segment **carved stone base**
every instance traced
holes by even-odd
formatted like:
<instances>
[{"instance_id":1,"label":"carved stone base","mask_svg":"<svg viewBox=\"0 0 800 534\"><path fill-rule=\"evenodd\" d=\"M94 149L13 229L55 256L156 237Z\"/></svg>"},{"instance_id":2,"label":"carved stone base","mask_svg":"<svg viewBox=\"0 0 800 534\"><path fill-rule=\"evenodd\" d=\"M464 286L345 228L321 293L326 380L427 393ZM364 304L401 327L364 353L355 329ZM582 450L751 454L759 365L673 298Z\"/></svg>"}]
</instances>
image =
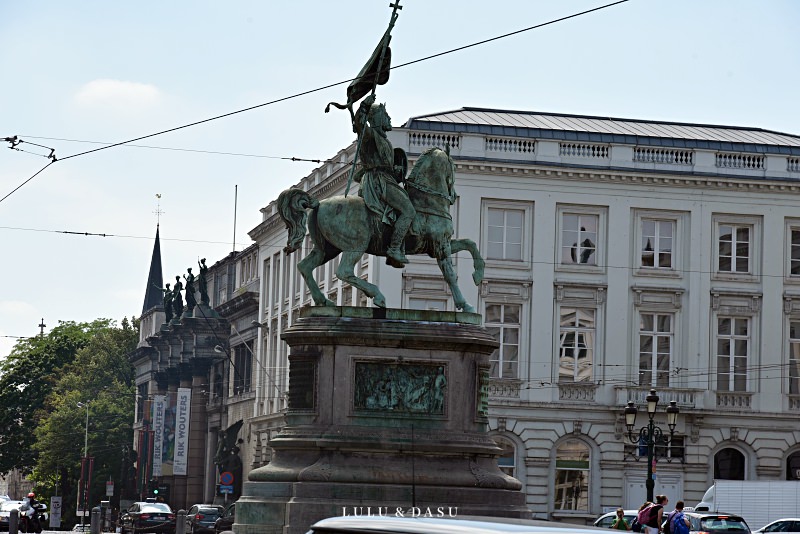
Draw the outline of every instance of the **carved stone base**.
<instances>
[{"instance_id":1,"label":"carved stone base","mask_svg":"<svg viewBox=\"0 0 800 534\"><path fill-rule=\"evenodd\" d=\"M487 360L498 343L480 326L481 318L478 314L342 307L304 308L298 321L282 335L292 349L289 358L289 407L284 430L268 443L274 449L271 463L251 472L237 505L235 530L238 534L303 533L316 520L368 507L394 513L415 506L422 509L458 508L458 514L530 517L519 481L500 472L496 460L500 450L486 433L489 365Z\"/></svg>"},{"instance_id":2,"label":"carved stone base","mask_svg":"<svg viewBox=\"0 0 800 534\"><path fill-rule=\"evenodd\" d=\"M192 315L197 318L220 318L219 314L212 308L206 304L202 303L197 303L195 307L192 310Z\"/></svg>"}]
</instances>

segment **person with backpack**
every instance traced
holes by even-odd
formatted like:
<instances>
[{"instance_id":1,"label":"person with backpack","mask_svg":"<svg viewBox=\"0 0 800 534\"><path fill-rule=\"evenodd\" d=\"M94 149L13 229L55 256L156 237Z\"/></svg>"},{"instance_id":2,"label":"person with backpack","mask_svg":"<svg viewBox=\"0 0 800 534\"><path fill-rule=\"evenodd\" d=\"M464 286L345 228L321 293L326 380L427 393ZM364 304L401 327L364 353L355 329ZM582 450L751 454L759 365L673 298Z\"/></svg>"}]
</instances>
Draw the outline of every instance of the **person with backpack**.
<instances>
[{"instance_id":1,"label":"person with backpack","mask_svg":"<svg viewBox=\"0 0 800 534\"><path fill-rule=\"evenodd\" d=\"M646 501L639 509L636 517L632 520L631 531L639 533L644 532L646 517L648 508L654 504L650 501Z\"/></svg>"},{"instance_id":2,"label":"person with backpack","mask_svg":"<svg viewBox=\"0 0 800 534\"><path fill-rule=\"evenodd\" d=\"M668 498L664 495L656 495L656 503L645 509L648 510L644 524L647 528L645 530L646 534L660 534L664 507L668 502Z\"/></svg>"},{"instance_id":3,"label":"person with backpack","mask_svg":"<svg viewBox=\"0 0 800 534\"><path fill-rule=\"evenodd\" d=\"M667 520L664 526L664 534L689 534L690 530L690 522L683 512L684 506L684 501L678 501L675 506L675 510L668 515Z\"/></svg>"}]
</instances>

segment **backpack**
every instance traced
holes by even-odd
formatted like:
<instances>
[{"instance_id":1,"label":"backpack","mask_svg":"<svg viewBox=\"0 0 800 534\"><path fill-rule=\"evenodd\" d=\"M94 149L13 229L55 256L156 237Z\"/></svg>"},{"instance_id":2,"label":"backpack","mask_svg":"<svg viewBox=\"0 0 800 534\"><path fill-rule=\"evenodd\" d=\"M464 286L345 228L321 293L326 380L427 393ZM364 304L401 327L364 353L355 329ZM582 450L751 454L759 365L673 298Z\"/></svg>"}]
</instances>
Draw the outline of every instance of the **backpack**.
<instances>
[{"instance_id":1,"label":"backpack","mask_svg":"<svg viewBox=\"0 0 800 534\"><path fill-rule=\"evenodd\" d=\"M637 517L634 517L634 518L631 523L631 530L634 532L641 533L642 531L642 526L639 522Z\"/></svg>"},{"instance_id":2,"label":"backpack","mask_svg":"<svg viewBox=\"0 0 800 534\"><path fill-rule=\"evenodd\" d=\"M647 520L645 524L653 528L660 528L660 525L658 525L658 511L664 507L659 504L655 504L649 507L649 512L647 516Z\"/></svg>"},{"instance_id":3,"label":"backpack","mask_svg":"<svg viewBox=\"0 0 800 534\"><path fill-rule=\"evenodd\" d=\"M673 534L672 531L672 524L673 518L678 514L674 511L668 515L665 523L663 529L663 534Z\"/></svg>"},{"instance_id":4,"label":"backpack","mask_svg":"<svg viewBox=\"0 0 800 534\"><path fill-rule=\"evenodd\" d=\"M689 528L683 520L677 521L678 514L674 514L676 515L671 518L670 525L671 525L671 534L689 534L690 530ZM674 525L671 524L674 521Z\"/></svg>"}]
</instances>

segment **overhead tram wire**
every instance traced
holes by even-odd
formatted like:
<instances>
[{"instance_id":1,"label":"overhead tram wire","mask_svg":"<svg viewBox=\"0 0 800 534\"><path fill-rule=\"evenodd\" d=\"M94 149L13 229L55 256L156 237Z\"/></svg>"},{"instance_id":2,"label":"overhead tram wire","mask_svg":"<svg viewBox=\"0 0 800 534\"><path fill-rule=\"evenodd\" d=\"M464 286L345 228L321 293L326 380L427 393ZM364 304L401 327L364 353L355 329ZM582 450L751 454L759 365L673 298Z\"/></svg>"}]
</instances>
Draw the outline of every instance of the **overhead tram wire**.
<instances>
[{"instance_id":1,"label":"overhead tram wire","mask_svg":"<svg viewBox=\"0 0 800 534\"><path fill-rule=\"evenodd\" d=\"M152 236L145 236L125 235L106 233L83 232L75 231L42 229L4 226L0 226L0 230L28 231L33 232L54 233L72 235L140 239L153 240ZM230 245L229 241L219 241L199 240L175 238L160 238L164 241L186 242L195 243ZM669 272L689 274L712 275L719 271L714 270L692 269L673 269ZM523 260L518 263L524 266L545 265L551 266L562 265L558 261ZM617 270L636 271L640 269L640 267L628 265L619 265L605 264L598 267ZM777 274L761 273L755 276L759 279L781 279L785 278L785 274ZM265 248L275 252L283 249L282 245L266 245ZM245 248L254 244L252 243L236 243Z\"/></svg>"},{"instance_id":2,"label":"overhead tram wire","mask_svg":"<svg viewBox=\"0 0 800 534\"><path fill-rule=\"evenodd\" d=\"M62 157L57 161L62 161L139 141L232 116L303 96L352 82L358 77L333 83L245 108L194 122L135 138ZM619 0L614 2L583 11L501 35L427 56L391 67L389 70L393 70L453 53L515 35L612 7L630 0ZM40 173L56 160L54 156L51 162L0 200L1 202Z\"/></svg>"},{"instance_id":3,"label":"overhead tram wire","mask_svg":"<svg viewBox=\"0 0 800 534\"><path fill-rule=\"evenodd\" d=\"M222 155L240 157L244 157L285 160L297 162L309 162L321 164L331 162L333 157L326 160L320 159L301 158L294 156L279 156L259 154L254 154L230 152L183 148L133 144L128 143L123 146L129 147L142 148L158 150L185 152L216 155ZM87 140L83 140L37 136L23 136L28 138L92 144L107 145L111 145L114 143Z\"/></svg>"},{"instance_id":4,"label":"overhead tram wire","mask_svg":"<svg viewBox=\"0 0 800 534\"><path fill-rule=\"evenodd\" d=\"M357 77L337 82L252 106L231 112L146 135L120 142L60 158L61 161L81 156L134 142L213 121L303 96L348 83L357 79ZM515 31L452 49L394 66L389 69L393 70L477 46L564 21L621 4L630 0L617 0L617 1L594 8Z\"/></svg>"}]
</instances>

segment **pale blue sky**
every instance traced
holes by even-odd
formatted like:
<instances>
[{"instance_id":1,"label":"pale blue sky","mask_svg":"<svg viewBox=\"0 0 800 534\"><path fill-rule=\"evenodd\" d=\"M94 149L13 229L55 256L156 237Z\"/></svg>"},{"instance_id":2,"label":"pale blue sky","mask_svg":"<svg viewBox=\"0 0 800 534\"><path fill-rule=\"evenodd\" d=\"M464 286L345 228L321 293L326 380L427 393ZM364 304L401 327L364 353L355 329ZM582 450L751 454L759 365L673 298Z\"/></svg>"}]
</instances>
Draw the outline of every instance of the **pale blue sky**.
<instances>
[{"instance_id":1,"label":"pale blue sky","mask_svg":"<svg viewBox=\"0 0 800 534\"><path fill-rule=\"evenodd\" d=\"M353 0L112 2L14 1L0 1L0 137L15 135L54 148L60 158L98 146L36 137L117 142L248 107L350 78L360 69L388 23L390 0ZM469 106L757 127L800 135L800 31L800 3L789 0L632 0L605 10L393 71L389 83L377 91L397 126L417 115ZM260 209L316 166L273 159L121 147L58 162L0 204L1 244L0 336L31 336L43 316L49 328L61 321L140 314L155 229L156 192L162 194L161 238L165 278L172 279L203 256L213 263L232 249L234 184L239 190L237 237L240 250L250 242L246 232L260 222ZM344 85L138 143L152 146L284 157L329 158L353 139L346 112L322 113L328 100L344 101ZM394 65L603 5L603 1L573 0L405 0L392 39ZM47 163L44 157L0 149L0 198ZM86 237L8 228L88 232L140 237ZM1 337L0 358L8 353L14 339Z\"/></svg>"}]
</instances>

